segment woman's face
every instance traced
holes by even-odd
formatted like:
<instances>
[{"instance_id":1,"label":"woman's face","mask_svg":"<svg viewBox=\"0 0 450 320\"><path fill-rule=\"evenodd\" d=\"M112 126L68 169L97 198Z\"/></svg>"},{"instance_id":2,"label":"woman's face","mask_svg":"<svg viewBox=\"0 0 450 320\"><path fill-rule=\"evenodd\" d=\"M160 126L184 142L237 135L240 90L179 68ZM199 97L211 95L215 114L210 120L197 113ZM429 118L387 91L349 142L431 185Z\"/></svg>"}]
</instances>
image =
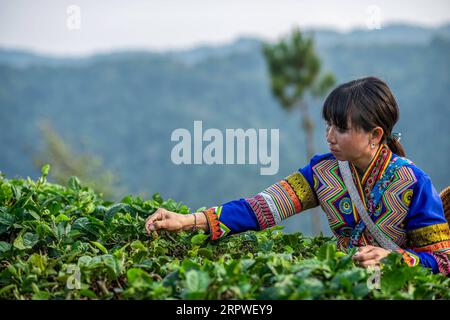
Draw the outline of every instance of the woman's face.
<instances>
[{"instance_id":1,"label":"woman's face","mask_svg":"<svg viewBox=\"0 0 450 320\"><path fill-rule=\"evenodd\" d=\"M346 130L341 129L332 124L327 123L326 133L326 137L330 151L338 160L343 161L359 162L359 161L368 157L373 153L373 149L370 148L371 138L371 134L361 129L352 128L351 122Z\"/></svg>"}]
</instances>

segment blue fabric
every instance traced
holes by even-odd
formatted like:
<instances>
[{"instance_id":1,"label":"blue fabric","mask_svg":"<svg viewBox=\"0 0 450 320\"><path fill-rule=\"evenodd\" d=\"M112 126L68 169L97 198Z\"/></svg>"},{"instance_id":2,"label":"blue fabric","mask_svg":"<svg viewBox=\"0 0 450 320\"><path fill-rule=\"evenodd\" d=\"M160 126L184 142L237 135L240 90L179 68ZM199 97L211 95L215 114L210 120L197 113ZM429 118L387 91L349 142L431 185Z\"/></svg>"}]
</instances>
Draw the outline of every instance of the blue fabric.
<instances>
[{"instance_id":1,"label":"blue fabric","mask_svg":"<svg viewBox=\"0 0 450 320\"><path fill-rule=\"evenodd\" d=\"M245 199L241 198L242 199L230 201L222 205L222 209L220 217L220 221L227 226L230 230L229 235L245 231L252 230L260 230L259 225L256 217L251 208Z\"/></svg>"},{"instance_id":2,"label":"blue fabric","mask_svg":"<svg viewBox=\"0 0 450 320\"><path fill-rule=\"evenodd\" d=\"M221 205L222 206L220 218L220 221L229 228L229 235L250 230L260 230L260 228L256 217L252 209L248 203L244 198L240 198L240 199L227 202ZM313 173L311 169L314 165L323 160L334 156L330 153L326 154L314 156L308 165L297 170L302 173L308 182L313 191Z\"/></svg>"},{"instance_id":3,"label":"blue fabric","mask_svg":"<svg viewBox=\"0 0 450 320\"><path fill-rule=\"evenodd\" d=\"M409 165L415 174L417 181L413 189L413 197L410 205L409 212L405 220L405 226L407 231L425 227L430 225L443 223L447 222L443 210L443 205L439 195L432 184L431 180L428 175L414 165Z\"/></svg>"},{"instance_id":4,"label":"blue fabric","mask_svg":"<svg viewBox=\"0 0 450 320\"><path fill-rule=\"evenodd\" d=\"M431 254L427 252L422 252L418 253L413 251L414 250L407 249L405 250L419 257L419 264L423 266L431 269L433 273L438 273L440 272L436 261L432 254Z\"/></svg>"},{"instance_id":5,"label":"blue fabric","mask_svg":"<svg viewBox=\"0 0 450 320\"><path fill-rule=\"evenodd\" d=\"M302 168L299 168L298 171L305 177L308 182L310 186L311 190L314 190L313 174L312 167L316 165L318 163L324 160L329 159L333 159L334 157L331 153L328 153L324 154L318 154L311 158L310 163L306 166Z\"/></svg>"},{"instance_id":6,"label":"blue fabric","mask_svg":"<svg viewBox=\"0 0 450 320\"><path fill-rule=\"evenodd\" d=\"M405 227L406 231L409 231L433 225L447 222L443 210L442 200L432 184L431 180L428 175L414 165L409 165L416 177L417 181L413 189L413 196L408 214L405 220ZM421 265L431 268L434 273L439 273L438 263L432 254L425 252L416 253L412 250L406 250L413 253L419 257Z\"/></svg>"},{"instance_id":7,"label":"blue fabric","mask_svg":"<svg viewBox=\"0 0 450 320\"><path fill-rule=\"evenodd\" d=\"M402 226L406 232L437 224L445 223L446 219L444 215L442 203L439 195L433 186L430 177L412 163L408 161L403 161L399 160L403 166L409 167L412 171L417 181L411 187L413 192L408 211ZM239 199L227 202L222 205L217 211L221 210L219 220L227 230L227 235L235 234L249 230L260 230L258 220L250 205L243 197ZM314 176L313 167L322 161L336 159L331 153L327 153L314 156L308 165L298 169L310 186L311 190L314 190ZM427 252L423 252L417 253L410 249L405 248L405 250L417 256L420 264L431 269L435 273L439 273L439 268L435 256ZM342 228L334 230L338 235L342 235L355 227L355 223L353 214L342 214L342 218L345 223ZM344 197L338 201L350 201Z\"/></svg>"}]
</instances>

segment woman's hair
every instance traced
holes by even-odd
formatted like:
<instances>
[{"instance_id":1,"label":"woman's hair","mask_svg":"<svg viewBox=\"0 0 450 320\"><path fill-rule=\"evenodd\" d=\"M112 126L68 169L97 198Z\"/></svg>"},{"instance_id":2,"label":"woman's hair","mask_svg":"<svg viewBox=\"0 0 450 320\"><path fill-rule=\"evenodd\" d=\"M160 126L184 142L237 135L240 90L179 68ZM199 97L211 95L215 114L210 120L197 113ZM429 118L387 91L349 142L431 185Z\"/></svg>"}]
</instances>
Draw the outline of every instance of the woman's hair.
<instances>
[{"instance_id":1,"label":"woman's hair","mask_svg":"<svg viewBox=\"0 0 450 320\"><path fill-rule=\"evenodd\" d=\"M392 138L392 130L399 117L399 109L395 99L391 91L385 82L375 77L367 77L348 82L340 85L333 90L327 97L324 103L322 113L322 117L328 122L344 130L348 129L348 119L353 127L369 132L373 129L378 126L382 128L384 132L381 141L389 146L392 152L400 156L405 156L405 152L403 147L397 139Z\"/></svg>"}]
</instances>

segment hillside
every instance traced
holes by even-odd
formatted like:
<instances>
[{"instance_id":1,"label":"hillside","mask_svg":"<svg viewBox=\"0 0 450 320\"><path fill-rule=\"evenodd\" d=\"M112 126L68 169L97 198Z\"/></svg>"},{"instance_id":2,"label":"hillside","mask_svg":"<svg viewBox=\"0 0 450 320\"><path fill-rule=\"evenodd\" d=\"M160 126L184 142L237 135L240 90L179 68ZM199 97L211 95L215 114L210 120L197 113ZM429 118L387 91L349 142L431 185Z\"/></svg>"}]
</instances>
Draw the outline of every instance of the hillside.
<instances>
[{"instance_id":1,"label":"hillside","mask_svg":"<svg viewBox=\"0 0 450 320\"><path fill-rule=\"evenodd\" d=\"M122 52L77 59L47 57L27 52L4 50L0 52L0 124L2 131L0 138L0 170L10 176L37 177L39 172L32 162L32 157L44 146L37 123L42 119L48 119L60 135L81 153L86 152L101 156L107 166L116 172L129 193L148 195L159 191L164 198L178 199L194 210L200 207L216 205L230 200L252 195L306 164L299 115L284 113L271 96L268 77L260 47L260 40L246 38L222 47L204 47L186 51L161 53L141 52ZM448 121L450 114L450 45L448 26L437 29L428 29L404 26L391 26L376 34L361 30L346 34L327 31L317 32L318 52L323 60L323 69L334 73L339 83L367 75L375 75L387 81L398 101L401 113L396 131L401 131L407 156L428 174L439 191L450 183L450 172L448 168L450 146ZM259 174L260 165L175 166L170 159L171 150L175 143L170 141L171 133L177 128L186 128L192 132L194 120L202 120L204 129L215 128L223 131L227 128L280 128L280 169L276 176L263 176ZM324 136L324 126L320 118L320 108L323 100L310 100L316 125L315 138L318 154L327 152ZM308 233L308 212L303 217L290 219L287 231L299 230ZM323 218L324 233L329 231Z\"/></svg>"}]
</instances>

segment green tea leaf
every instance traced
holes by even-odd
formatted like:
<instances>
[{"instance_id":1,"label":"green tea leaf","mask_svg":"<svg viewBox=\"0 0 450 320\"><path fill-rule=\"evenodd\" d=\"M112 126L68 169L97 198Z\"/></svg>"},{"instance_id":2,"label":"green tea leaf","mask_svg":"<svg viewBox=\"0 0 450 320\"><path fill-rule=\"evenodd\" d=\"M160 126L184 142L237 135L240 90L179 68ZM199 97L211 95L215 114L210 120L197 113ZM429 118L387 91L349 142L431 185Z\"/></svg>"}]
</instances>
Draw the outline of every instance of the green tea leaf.
<instances>
[{"instance_id":1,"label":"green tea leaf","mask_svg":"<svg viewBox=\"0 0 450 320\"><path fill-rule=\"evenodd\" d=\"M0 241L0 253L3 253L8 251L11 250L11 246L12 247L10 243L4 241Z\"/></svg>"},{"instance_id":2,"label":"green tea leaf","mask_svg":"<svg viewBox=\"0 0 450 320\"><path fill-rule=\"evenodd\" d=\"M207 240L209 236L205 234L201 234L201 233L196 235L191 238L191 243L195 245L199 245L203 243Z\"/></svg>"},{"instance_id":3,"label":"green tea leaf","mask_svg":"<svg viewBox=\"0 0 450 320\"><path fill-rule=\"evenodd\" d=\"M80 182L77 176L71 176L68 181L68 187L73 190L75 191L79 191L81 188Z\"/></svg>"},{"instance_id":4,"label":"green tea leaf","mask_svg":"<svg viewBox=\"0 0 450 320\"><path fill-rule=\"evenodd\" d=\"M210 283L210 278L207 272L196 270L191 270L186 273L186 289L190 292L205 292L207 289Z\"/></svg>"},{"instance_id":5,"label":"green tea leaf","mask_svg":"<svg viewBox=\"0 0 450 320\"><path fill-rule=\"evenodd\" d=\"M97 247L99 249L100 249L101 252L105 254L108 254L108 250L100 243L96 241L91 241L91 243Z\"/></svg>"},{"instance_id":6,"label":"green tea leaf","mask_svg":"<svg viewBox=\"0 0 450 320\"><path fill-rule=\"evenodd\" d=\"M23 236L24 230L23 231L19 233L15 239L13 244L15 248L19 249L20 250L25 250L27 249L25 245L24 244Z\"/></svg>"},{"instance_id":7,"label":"green tea leaf","mask_svg":"<svg viewBox=\"0 0 450 320\"><path fill-rule=\"evenodd\" d=\"M50 165L48 164L44 164L46 165L43 165L41 169L41 173L42 177L45 177L43 178L47 177L48 174L50 169Z\"/></svg>"}]
</instances>

